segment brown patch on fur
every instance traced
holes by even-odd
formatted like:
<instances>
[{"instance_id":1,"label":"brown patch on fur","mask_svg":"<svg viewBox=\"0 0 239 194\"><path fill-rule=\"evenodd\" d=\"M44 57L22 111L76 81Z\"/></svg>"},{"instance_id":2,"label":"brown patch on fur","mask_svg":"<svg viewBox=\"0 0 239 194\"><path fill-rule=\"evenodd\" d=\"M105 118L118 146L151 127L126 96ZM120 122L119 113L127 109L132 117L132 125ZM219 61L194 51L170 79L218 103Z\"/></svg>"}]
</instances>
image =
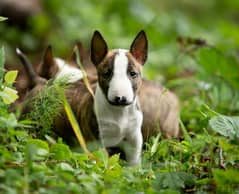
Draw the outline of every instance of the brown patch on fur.
<instances>
[{"instance_id":1,"label":"brown patch on fur","mask_svg":"<svg viewBox=\"0 0 239 194\"><path fill-rule=\"evenodd\" d=\"M173 137L178 138L180 137L179 122L179 103L177 97L171 92L166 89L160 85L148 80L143 80L141 89L139 95L140 103L143 113L143 125L142 129L144 141L147 141L151 136L156 135L161 131L164 136L168 138Z\"/></svg>"},{"instance_id":2,"label":"brown patch on fur","mask_svg":"<svg viewBox=\"0 0 239 194\"><path fill-rule=\"evenodd\" d=\"M130 80L132 84L133 90L135 94L138 94L138 92L140 89L142 82L142 78L141 73L142 65L138 63L132 55L131 53L126 53L126 55L128 58L129 62L127 72L128 77ZM132 72L136 73L136 75L132 77L130 74Z\"/></svg>"},{"instance_id":3,"label":"brown patch on fur","mask_svg":"<svg viewBox=\"0 0 239 194\"><path fill-rule=\"evenodd\" d=\"M101 88L106 98L107 98L107 94L109 86L110 79L112 78L113 73L113 69L114 59L117 54L117 52L115 51L110 51L105 58L97 67L98 81L99 85Z\"/></svg>"},{"instance_id":4,"label":"brown patch on fur","mask_svg":"<svg viewBox=\"0 0 239 194\"><path fill-rule=\"evenodd\" d=\"M70 105L74 113L79 125L84 138L86 142L93 141L97 139L98 139L98 126L94 112L93 107L93 98L91 94L89 92L85 85L82 81L77 81L77 82L73 84L68 88L66 89L65 94ZM63 138L68 144L73 145L75 141L75 135L71 126L67 118L65 111L62 109L60 116L55 119L53 129L59 136L63 137ZM95 84L92 89L95 90Z\"/></svg>"}]
</instances>

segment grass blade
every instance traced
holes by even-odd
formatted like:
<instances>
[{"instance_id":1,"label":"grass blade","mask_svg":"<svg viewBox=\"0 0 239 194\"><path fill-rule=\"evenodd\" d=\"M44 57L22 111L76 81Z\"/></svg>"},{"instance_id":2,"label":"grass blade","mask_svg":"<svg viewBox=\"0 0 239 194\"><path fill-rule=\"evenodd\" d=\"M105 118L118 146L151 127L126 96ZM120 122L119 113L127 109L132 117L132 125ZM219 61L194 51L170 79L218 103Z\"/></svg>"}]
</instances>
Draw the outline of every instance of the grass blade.
<instances>
[{"instance_id":1,"label":"grass blade","mask_svg":"<svg viewBox=\"0 0 239 194\"><path fill-rule=\"evenodd\" d=\"M69 103L68 102L62 89L58 86L56 86L56 87L58 91L61 95L63 102L64 109L66 113L68 119L76 136L77 140L85 153L92 159L97 160L97 159L87 148L86 143L79 126L77 121L71 108Z\"/></svg>"},{"instance_id":2,"label":"grass blade","mask_svg":"<svg viewBox=\"0 0 239 194\"><path fill-rule=\"evenodd\" d=\"M186 141L190 143L191 144L192 144L192 140L185 127L181 119L179 120L180 122L180 126L183 133L183 135Z\"/></svg>"},{"instance_id":3,"label":"grass blade","mask_svg":"<svg viewBox=\"0 0 239 194\"><path fill-rule=\"evenodd\" d=\"M87 80L87 75L85 71L83 66L82 65L80 61L80 57L78 47L76 47L75 46L74 51L76 54L76 62L79 66L81 70L83 73L83 80L88 90L94 99L94 93L92 89L88 79Z\"/></svg>"}]
</instances>

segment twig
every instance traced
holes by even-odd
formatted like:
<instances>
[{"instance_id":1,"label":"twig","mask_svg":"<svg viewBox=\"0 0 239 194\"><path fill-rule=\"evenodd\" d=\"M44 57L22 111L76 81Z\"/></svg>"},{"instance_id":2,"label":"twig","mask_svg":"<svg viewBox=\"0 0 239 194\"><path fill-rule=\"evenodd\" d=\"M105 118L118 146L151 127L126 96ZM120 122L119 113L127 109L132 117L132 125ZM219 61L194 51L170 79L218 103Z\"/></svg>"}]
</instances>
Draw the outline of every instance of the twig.
<instances>
[{"instance_id":1,"label":"twig","mask_svg":"<svg viewBox=\"0 0 239 194\"><path fill-rule=\"evenodd\" d=\"M226 169L225 162L224 164L223 152L222 148L219 148L219 167L223 169Z\"/></svg>"}]
</instances>

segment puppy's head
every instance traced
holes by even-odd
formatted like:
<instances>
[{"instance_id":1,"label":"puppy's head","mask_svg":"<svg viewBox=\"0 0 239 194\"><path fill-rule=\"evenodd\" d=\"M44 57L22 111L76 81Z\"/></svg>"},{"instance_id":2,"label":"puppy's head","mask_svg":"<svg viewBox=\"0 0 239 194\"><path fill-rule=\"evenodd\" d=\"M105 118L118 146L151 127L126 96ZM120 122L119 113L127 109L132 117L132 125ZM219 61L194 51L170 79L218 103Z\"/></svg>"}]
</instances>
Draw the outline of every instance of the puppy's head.
<instances>
[{"instance_id":1,"label":"puppy's head","mask_svg":"<svg viewBox=\"0 0 239 194\"><path fill-rule=\"evenodd\" d=\"M45 52L41 63L39 66L37 71L40 76L45 78L48 80L52 78L57 79L65 77L66 78L68 83L73 83L81 79L82 79L83 75L81 70L79 68L76 61L75 56L73 56L71 57L73 58L68 61L62 60L64 59L54 57L53 54L51 46L48 46Z\"/></svg>"},{"instance_id":2,"label":"puppy's head","mask_svg":"<svg viewBox=\"0 0 239 194\"><path fill-rule=\"evenodd\" d=\"M91 59L93 63L97 68L98 78L99 85L105 96L108 102L113 105L123 106L131 104L134 100L141 85L142 80L141 75L141 69L147 58L147 50L148 44L146 35L144 31L140 31L134 40L131 45L130 50L118 49L108 51L108 47L104 39L101 34L97 31L95 31L92 38L91 43Z\"/></svg>"}]
</instances>

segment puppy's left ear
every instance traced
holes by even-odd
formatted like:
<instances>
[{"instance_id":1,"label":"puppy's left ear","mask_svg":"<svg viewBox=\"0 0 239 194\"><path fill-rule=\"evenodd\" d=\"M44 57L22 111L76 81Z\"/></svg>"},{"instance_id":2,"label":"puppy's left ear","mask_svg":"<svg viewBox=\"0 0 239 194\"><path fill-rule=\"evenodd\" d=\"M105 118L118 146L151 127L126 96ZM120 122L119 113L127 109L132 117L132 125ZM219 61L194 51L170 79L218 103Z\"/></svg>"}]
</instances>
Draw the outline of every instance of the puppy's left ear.
<instances>
[{"instance_id":1,"label":"puppy's left ear","mask_svg":"<svg viewBox=\"0 0 239 194\"><path fill-rule=\"evenodd\" d=\"M92 38L91 43L91 60L93 64L97 67L102 61L105 57L108 51L108 47L106 42L103 37L100 33L99 31L95 31Z\"/></svg>"},{"instance_id":2,"label":"puppy's left ear","mask_svg":"<svg viewBox=\"0 0 239 194\"><path fill-rule=\"evenodd\" d=\"M148 47L148 43L146 35L146 34L143 30L139 32L131 45L130 50L130 52L138 62L142 65L146 62L147 58Z\"/></svg>"},{"instance_id":3,"label":"puppy's left ear","mask_svg":"<svg viewBox=\"0 0 239 194\"><path fill-rule=\"evenodd\" d=\"M54 58L51 45L48 45L48 46L45 51L43 57L42 62L38 68L38 74L42 77L47 78L45 79L50 79L51 77L50 73L51 69L50 71L51 68L55 68L56 66L54 59Z\"/></svg>"}]
</instances>

